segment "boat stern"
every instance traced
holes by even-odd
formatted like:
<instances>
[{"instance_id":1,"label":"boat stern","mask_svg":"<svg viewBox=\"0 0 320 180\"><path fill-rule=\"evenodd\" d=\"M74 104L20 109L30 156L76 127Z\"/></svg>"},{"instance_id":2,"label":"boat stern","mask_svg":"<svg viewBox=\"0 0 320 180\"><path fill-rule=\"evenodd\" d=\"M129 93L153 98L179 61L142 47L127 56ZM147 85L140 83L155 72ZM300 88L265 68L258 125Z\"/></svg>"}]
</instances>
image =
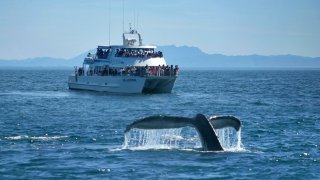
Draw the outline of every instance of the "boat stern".
<instances>
[{"instance_id":1,"label":"boat stern","mask_svg":"<svg viewBox=\"0 0 320 180\"><path fill-rule=\"evenodd\" d=\"M173 89L176 78L176 76L165 76L157 77L149 76L151 77L147 77L142 91L144 93L171 93L172 89Z\"/></svg>"}]
</instances>

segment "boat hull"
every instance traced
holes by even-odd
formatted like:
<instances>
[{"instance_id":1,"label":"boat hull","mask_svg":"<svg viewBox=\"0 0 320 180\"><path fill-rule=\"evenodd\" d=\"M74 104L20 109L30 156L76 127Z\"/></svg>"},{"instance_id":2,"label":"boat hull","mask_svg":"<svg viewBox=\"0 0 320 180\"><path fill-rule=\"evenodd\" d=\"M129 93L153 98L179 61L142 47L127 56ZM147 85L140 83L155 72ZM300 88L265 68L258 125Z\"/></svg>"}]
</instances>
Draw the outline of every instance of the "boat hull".
<instances>
[{"instance_id":1,"label":"boat hull","mask_svg":"<svg viewBox=\"0 0 320 180\"><path fill-rule=\"evenodd\" d=\"M173 89L176 78L177 77L170 77L166 76L160 77L155 77L149 76L151 77L147 77L145 82L144 87L142 91L144 93L171 93L172 89Z\"/></svg>"},{"instance_id":2,"label":"boat hull","mask_svg":"<svg viewBox=\"0 0 320 180\"><path fill-rule=\"evenodd\" d=\"M148 77L130 76L80 76L70 75L68 82L69 89L76 90L84 90L104 92L117 93L171 93L176 79L176 77L162 77L152 76Z\"/></svg>"}]
</instances>

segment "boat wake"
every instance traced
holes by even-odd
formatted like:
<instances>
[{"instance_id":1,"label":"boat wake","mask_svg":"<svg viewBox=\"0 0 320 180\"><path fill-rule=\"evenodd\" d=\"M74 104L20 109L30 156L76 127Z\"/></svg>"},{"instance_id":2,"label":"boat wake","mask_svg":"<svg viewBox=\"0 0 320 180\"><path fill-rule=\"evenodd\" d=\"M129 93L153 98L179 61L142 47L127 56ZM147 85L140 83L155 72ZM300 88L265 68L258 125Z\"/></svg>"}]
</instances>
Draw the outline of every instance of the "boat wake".
<instances>
[{"instance_id":1,"label":"boat wake","mask_svg":"<svg viewBox=\"0 0 320 180\"><path fill-rule=\"evenodd\" d=\"M13 91L9 92L2 92L1 91L0 96L20 96L31 97L35 97L54 98L63 98L69 96L69 94L68 93L52 91L36 91L28 92L16 91Z\"/></svg>"}]
</instances>

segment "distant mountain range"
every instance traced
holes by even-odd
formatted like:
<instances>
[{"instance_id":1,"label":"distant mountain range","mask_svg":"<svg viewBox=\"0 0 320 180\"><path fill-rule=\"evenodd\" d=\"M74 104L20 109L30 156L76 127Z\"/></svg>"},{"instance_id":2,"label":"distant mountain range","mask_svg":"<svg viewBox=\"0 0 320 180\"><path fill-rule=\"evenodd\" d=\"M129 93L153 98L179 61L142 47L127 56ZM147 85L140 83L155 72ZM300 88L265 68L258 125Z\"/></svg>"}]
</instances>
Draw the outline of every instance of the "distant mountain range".
<instances>
[{"instance_id":1,"label":"distant mountain range","mask_svg":"<svg viewBox=\"0 0 320 180\"><path fill-rule=\"evenodd\" d=\"M208 54L202 51L196 47L182 46L178 47L174 46L159 46L158 49L163 52L165 57L168 64L178 65L183 68L320 68L320 57L307 57L291 55L276 55L272 56L252 55L234 56L230 56L219 54ZM69 59L64 59L45 57L41 57L28 59L14 60L0 60L0 68L20 68L18 67L27 68L68 68L82 65L83 58L86 56L89 51L88 51L73 58ZM94 52L94 50L90 50L90 52Z\"/></svg>"}]
</instances>

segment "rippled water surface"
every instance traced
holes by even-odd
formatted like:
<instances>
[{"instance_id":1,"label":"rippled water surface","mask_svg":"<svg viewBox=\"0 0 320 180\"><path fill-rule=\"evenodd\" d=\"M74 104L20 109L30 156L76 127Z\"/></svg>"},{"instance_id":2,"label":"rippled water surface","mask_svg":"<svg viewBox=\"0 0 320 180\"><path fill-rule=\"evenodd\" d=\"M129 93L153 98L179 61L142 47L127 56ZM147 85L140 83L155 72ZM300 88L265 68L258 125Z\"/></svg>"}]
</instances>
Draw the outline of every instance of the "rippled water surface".
<instances>
[{"instance_id":1,"label":"rippled water surface","mask_svg":"<svg viewBox=\"0 0 320 180\"><path fill-rule=\"evenodd\" d=\"M193 178L201 178L280 179L319 179L320 159L320 70L223 70L201 71L182 71L172 94L160 94L126 95L67 90L67 76L72 72L67 70L0 70L0 179L7 179L80 178L86 179L97 178L127 179L138 178L174 178L178 179ZM139 118L157 114L193 117L198 113L209 115L234 115L241 119L243 126L241 132L241 151L202 152L194 148L145 148L124 148L125 136L124 131L127 125ZM174 130L173 134L163 137L179 139L182 132ZM197 141L193 146L200 146Z\"/></svg>"}]
</instances>

